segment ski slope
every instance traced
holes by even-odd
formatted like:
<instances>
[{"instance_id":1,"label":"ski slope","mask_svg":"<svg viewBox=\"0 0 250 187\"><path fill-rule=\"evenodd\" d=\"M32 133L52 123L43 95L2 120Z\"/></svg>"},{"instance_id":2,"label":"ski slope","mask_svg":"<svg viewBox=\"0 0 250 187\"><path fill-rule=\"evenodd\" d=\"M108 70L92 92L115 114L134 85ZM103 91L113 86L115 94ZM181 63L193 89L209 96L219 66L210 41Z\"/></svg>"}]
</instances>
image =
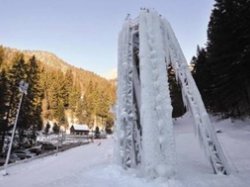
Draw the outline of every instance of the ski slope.
<instances>
[{"instance_id":1,"label":"ski slope","mask_svg":"<svg viewBox=\"0 0 250 187\"><path fill-rule=\"evenodd\" d=\"M6 176L0 176L0 187L15 187L19 186L26 187L118 187L208 187L221 187L225 186L230 187L249 187L250 185L250 128L249 121L244 122L236 121L233 123L229 119L217 122L215 118L212 120L216 122L216 129L223 131L217 135L219 139L231 165L233 172L230 176L220 175L214 175L210 165L204 155L193 132L193 121L188 114L174 121L174 125L177 156L177 173L175 179L168 180L160 179L151 180L140 177L140 174L133 170L125 170L113 163L113 138L111 137L105 140L98 140L91 144L85 145L60 153L56 156L54 155L13 166L8 169L10 175Z\"/></svg>"}]
</instances>

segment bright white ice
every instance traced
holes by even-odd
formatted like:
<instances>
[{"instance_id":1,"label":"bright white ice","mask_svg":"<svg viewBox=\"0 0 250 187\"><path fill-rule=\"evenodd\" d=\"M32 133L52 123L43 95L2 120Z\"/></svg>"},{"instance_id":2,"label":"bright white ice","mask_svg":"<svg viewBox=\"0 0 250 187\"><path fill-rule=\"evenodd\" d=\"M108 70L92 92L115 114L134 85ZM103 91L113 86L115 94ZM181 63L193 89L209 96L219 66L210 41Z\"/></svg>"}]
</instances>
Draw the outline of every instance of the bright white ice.
<instances>
[{"instance_id":1,"label":"bright white ice","mask_svg":"<svg viewBox=\"0 0 250 187\"><path fill-rule=\"evenodd\" d=\"M198 141L193 132L193 120L188 114L174 122L174 128L176 136L177 162L177 173L175 179L168 181L160 179L152 180L142 178L136 174L134 170L125 171L119 166L113 164L113 139L101 140L91 144L85 145L60 153L56 156L51 156L16 165L9 168L10 175L4 177L0 174L0 187L15 187L19 186L26 187L110 187L174 187L242 187L250 187L250 151L249 147L250 143L250 128L249 121L245 122L237 121L233 123L229 120L225 120L215 123L216 129L220 129L223 132L218 134L218 137L233 169L233 173L229 176L219 175L214 175L210 165L204 155L203 151L200 147Z\"/></svg>"}]
</instances>

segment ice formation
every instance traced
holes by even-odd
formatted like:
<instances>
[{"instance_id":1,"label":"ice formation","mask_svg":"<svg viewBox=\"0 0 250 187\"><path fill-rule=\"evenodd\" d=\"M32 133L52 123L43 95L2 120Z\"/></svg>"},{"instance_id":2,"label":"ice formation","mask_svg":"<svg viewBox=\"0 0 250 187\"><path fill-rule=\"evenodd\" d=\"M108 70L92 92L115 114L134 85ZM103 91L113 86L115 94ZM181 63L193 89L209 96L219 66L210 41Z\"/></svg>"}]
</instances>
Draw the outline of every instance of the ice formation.
<instances>
[{"instance_id":1,"label":"ice formation","mask_svg":"<svg viewBox=\"0 0 250 187\"><path fill-rule=\"evenodd\" d=\"M167 70L168 65L172 65L176 73L176 76L181 86L185 105L190 109L195 121L195 130L215 173L229 174L230 170L228 164L218 140L205 108L199 92L193 79L182 51L173 31L168 21L160 16L155 10L141 10L139 17L133 20L127 17L119 36L118 63L118 81L116 122L118 162L122 164L124 168L139 168L145 175L153 178L158 177L170 177L174 175L175 171L175 145L173 129L171 100L169 92Z\"/></svg>"}]
</instances>

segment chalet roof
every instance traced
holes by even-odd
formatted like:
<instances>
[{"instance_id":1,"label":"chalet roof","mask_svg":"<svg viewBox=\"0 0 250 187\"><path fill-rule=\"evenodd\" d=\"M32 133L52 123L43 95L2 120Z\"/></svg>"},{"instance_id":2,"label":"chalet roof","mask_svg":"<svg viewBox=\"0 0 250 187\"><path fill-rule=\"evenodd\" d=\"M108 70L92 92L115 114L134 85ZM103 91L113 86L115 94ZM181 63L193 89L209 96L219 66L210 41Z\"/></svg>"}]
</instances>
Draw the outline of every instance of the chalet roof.
<instances>
[{"instance_id":1,"label":"chalet roof","mask_svg":"<svg viewBox=\"0 0 250 187\"><path fill-rule=\"evenodd\" d=\"M80 131L89 131L89 127L85 124L74 124L71 126L75 129L73 130Z\"/></svg>"}]
</instances>

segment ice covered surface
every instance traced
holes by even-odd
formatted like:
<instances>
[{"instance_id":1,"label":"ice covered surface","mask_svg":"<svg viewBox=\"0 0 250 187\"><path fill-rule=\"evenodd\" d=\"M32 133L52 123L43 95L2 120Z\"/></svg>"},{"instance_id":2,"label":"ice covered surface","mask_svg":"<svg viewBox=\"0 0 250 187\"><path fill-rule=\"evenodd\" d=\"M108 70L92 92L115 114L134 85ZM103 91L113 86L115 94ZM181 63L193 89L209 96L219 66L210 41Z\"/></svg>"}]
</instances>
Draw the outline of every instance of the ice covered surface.
<instances>
[{"instance_id":1,"label":"ice covered surface","mask_svg":"<svg viewBox=\"0 0 250 187\"><path fill-rule=\"evenodd\" d=\"M139 26L140 48L139 56L140 58L140 70L141 92L141 110L142 140L142 168L146 175L152 177L172 177L174 174L175 153L174 138L172 122L172 109L170 96L168 87L168 83L165 60L165 53L163 49L163 36L161 32L161 25L159 17L156 12L149 13L145 11L141 11L139 18Z\"/></svg>"},{"instance_id":2,"label":"ice covered surface","mask_svg":"<svg viewBox=\"0 0 250 187\"><path fill-rule=\"evenodd\" d=\"M138 176L135 170L125 170L113 163L113 139L101 140L94 143L75 148L58 154L58 156L51 156L26 163L10 167L9 170L10 175L4 177L0 175L0 187L15 187L19 186L30 187L108 187L112 186L123 187L202 187L250 187L250 151L249 147L250 143L250 120L244 122L240 121L225 120L219 121L215 118L211 118L215 123L216 129L220 129L222 133L218 133L218 137L224 149L228 156L234 172L230 176L220 175L214 175L209 164L201 150L198 142L193 133L193 118L188 114L174 121L174 130L176 137L177 163L177 174L174 179L168 180L162 179L152 180Z\"/></svg>"},{"instance_id":3,"label":"ice covered surface","mask_svg":"<svg viewBox=\"0 0 250 187\"><path fill-rule=\"evenodd\" d=\"M124 24L119 36L119 46L118 51L119 55L118 62L118 79L117 100L116 133L117 145L116 150L117 162L123 165L124 168L134 168L137 164L139 156L139 138L137 130L137 120L136 122L137 116L135 110L134 102L133 100L134 96L133 83L133 76L132 55L133 57L132 49L132 45L131 43L132 37L130 25L130 20L128 19Z\"/></svg>"},{"instance_id":4,"label":"ice covered surface","mask_svg":"<svg viewBox=\"0 0 250 187\"><path fill-rule=\"evenodd\" d=\"M154 10L142 9L138 18L131 20L129 17L125 22L123 28L119 36L118 75L117 108L116 119L116 129L118 141L117 154L121 164L126 168L140 168L142 172L145 176L149 176L153 178L166 176L171 177L175 174L175 146L172 123L172 111L171 100L169 95L167 71L168 65L172 65L177 79L181 86L182 94L185 105L192 113L194 120L194 132L198 135L199 141L213 169L215 174L231 174L231 169L229 166L214 129L205 108L200 94L190 71L186 60L176 37L168 21L161 16ZM141 139L135 139L133 135L139 133L133 133L137 126L141 132ZM140 153L141 162L136 162L136 152ZM133 104L137 106L138 111L135 111ZM139 150L135 150L138 146Z\"/></svg>"}]
</instances>

